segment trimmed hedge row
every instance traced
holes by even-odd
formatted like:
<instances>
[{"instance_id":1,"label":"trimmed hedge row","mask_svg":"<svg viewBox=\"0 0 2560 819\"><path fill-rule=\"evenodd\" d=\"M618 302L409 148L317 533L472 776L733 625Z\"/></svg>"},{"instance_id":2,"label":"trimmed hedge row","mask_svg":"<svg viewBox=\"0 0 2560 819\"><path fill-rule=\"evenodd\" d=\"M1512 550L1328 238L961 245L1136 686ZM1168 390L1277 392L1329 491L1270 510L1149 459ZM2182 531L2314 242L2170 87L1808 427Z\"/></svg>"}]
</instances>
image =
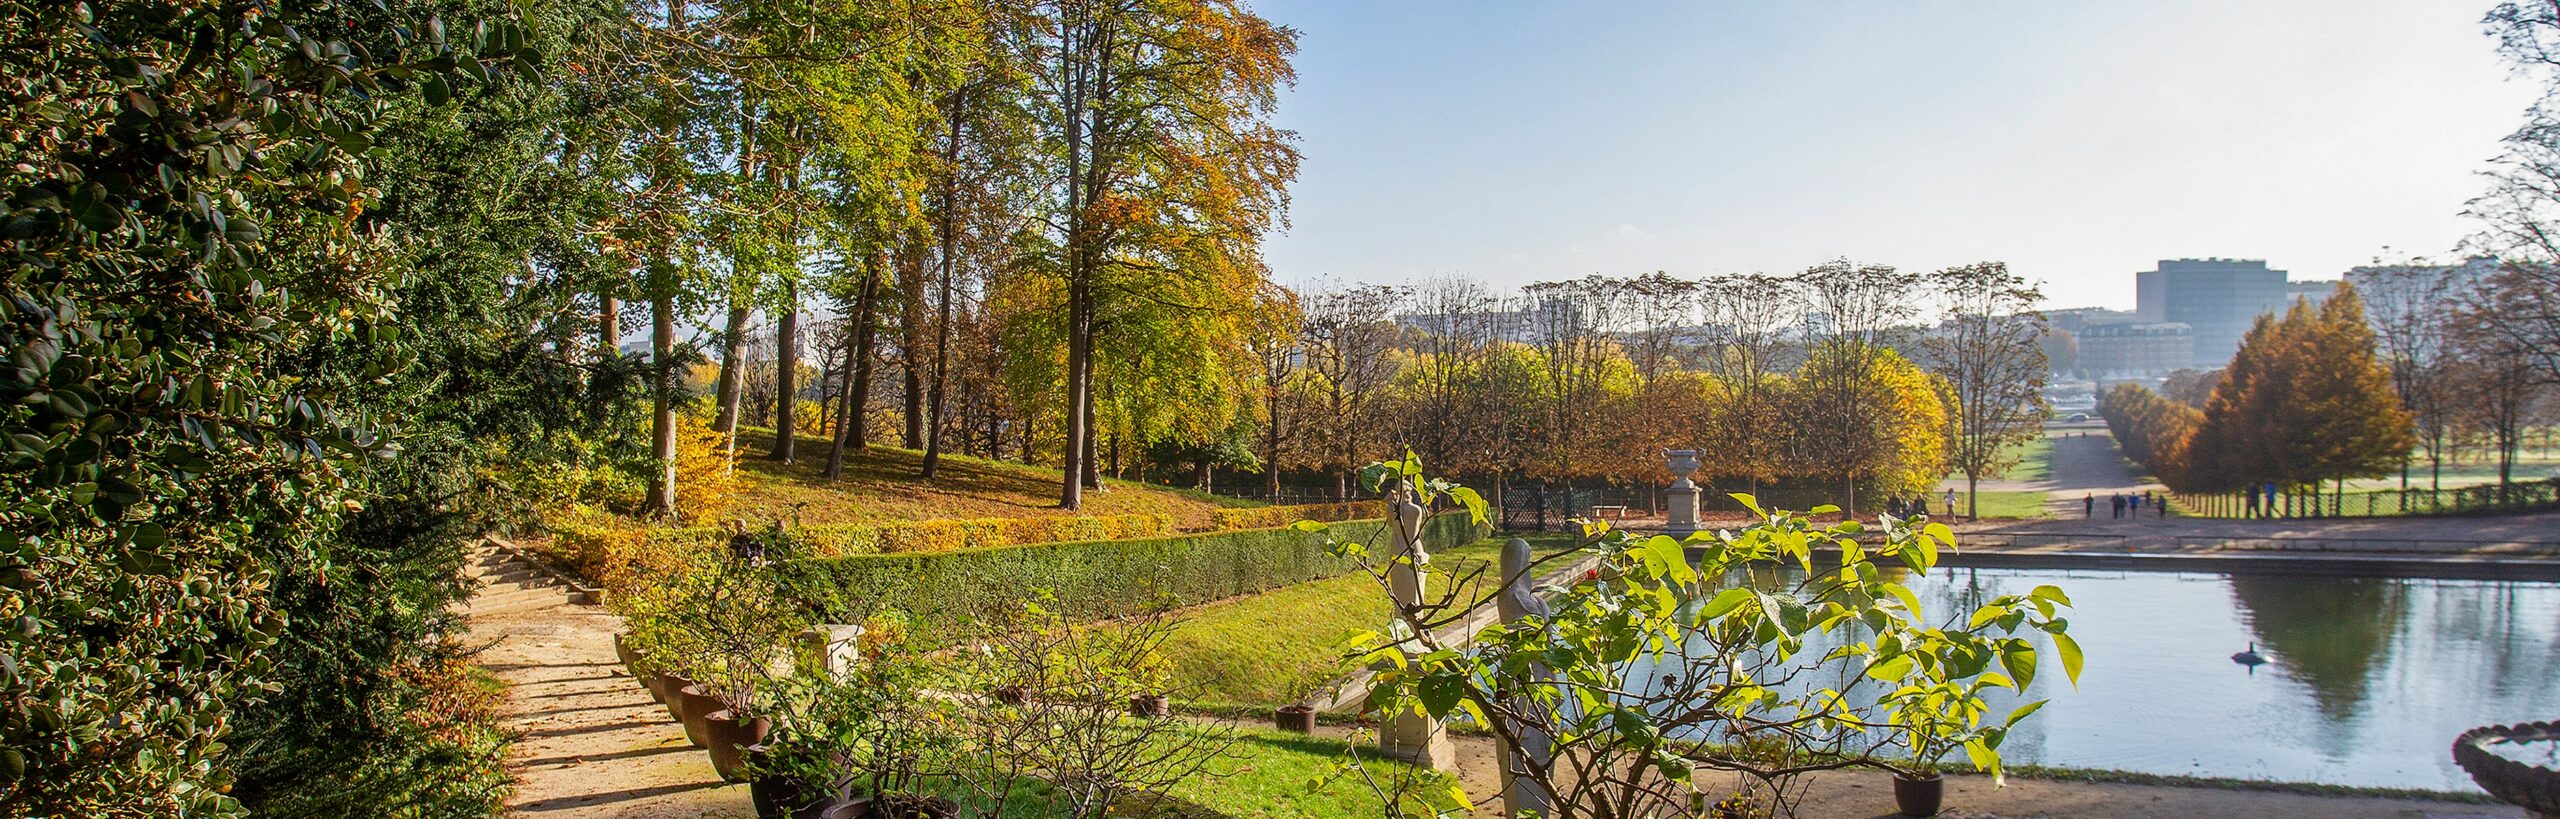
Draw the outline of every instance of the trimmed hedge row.
<instances>
[{"instance_id":1,"label":"trimmed hedge row","mask_svg":"<svg viewBox=\"0 0 2560 819\"><path fill-rule=\"evenodd\" d=\"M818 556L830 558L855 555L936 552L1054 543L1134 538L1168 535L1175 531L1175 520L1169 515L1136 514L1119 516L952 519L865 524L838 524L800 527L794 530ZM694 545L726 543L728 534L715 526L650 531L649 537L652 543Z\"/></svg>"},{"instance_id":2,"label":"trimmed hedge row","mask_svg":"<svg viewBox=\"0 0 2560 819\"><path fill-rule=\"evenodd\" d=\"M887 610L901 611L918 635L935 644L964 638L979 614L1049 594L1044 606L1078 620L1096 620L1138 613L1161 601L1184 606L1241 596L1337 575L1353 569L1350 563L1327 554L1318 537L1282 527L1190 535L902 554L854 555L784 565L785 582L823 622L859 623ZM1423 534L1429 549L1445 549L1473 542L1485 534L1461 512L1426 520ZM1335 523L1337 537L1375 544L1385 535L1383 519Z\"/></svg>"},{"instance_id":3,"label":"trimmed hedge row","mask_svg":"<svg viewBox=\"0 0 2560 819\"><path fill-rule=\"evenodd\" d=\"M1253 529L1283 527L1299 520L1334 522L1354 520L1375 513L1380 507L1380 501L1353 502L1219 509L1212 511L1212 520L1218 530Z\"/></svg>"}]
</instances>

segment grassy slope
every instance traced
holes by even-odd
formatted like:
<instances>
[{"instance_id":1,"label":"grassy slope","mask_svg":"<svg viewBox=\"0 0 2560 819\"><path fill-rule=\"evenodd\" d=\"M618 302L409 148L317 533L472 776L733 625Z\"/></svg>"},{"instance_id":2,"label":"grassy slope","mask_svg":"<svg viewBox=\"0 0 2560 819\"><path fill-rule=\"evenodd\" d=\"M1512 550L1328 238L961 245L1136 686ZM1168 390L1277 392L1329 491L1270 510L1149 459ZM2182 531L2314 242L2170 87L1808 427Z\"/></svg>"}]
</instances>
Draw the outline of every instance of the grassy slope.
<instances>
[{"instance_id":1,"label":"grassy slope","mask_svg":"<svg viewBox=\"0 0 2560 819\"><path fill-rule=\"evenodd\" d=\"M781 464L760 457L771 448L771 430L747 427L739 435L739 468L749 484L732 513L753 523L789 518L796 504L803 524L862 523L921 519L1053 516L1071 514L1056 507L1059 478L1057 470L944 453L938 479L928 484L918 478L922 462L921 451L875 445L860 454L849 453L841 480L831 485L823 478L827 452L824 440L802 440L795 463ZM1211 511L1219 507L1261 504L1110 479L1107 491L1086 493L1083 515L1170 514L1181 529L1209 528Z\"/></svg>"},{"instance_id":2,"label":"grassy slope","mask_svg":"<svg viewBox=\"0 0 2560 819\"><path fill-rule=\"evenodd\" d=\"M1369 576L1355 573L1199 607L1188 611L1162 648L1178 686L1175 696L1185 701L1218 704L1270 706L1291 703L1342 674L1339 644L1362 631L1383 630L1390 614L1383 593ZM1489 539L1434 555L1431 587L1436 595L1451 579L1484 566L1485 577L1461 591L1461 598L1469 607L1492 592L1492 565L1502 539ZM1540 551L1563 546L1567 540L1556 536L1532 540Z\"/></svg>"}]
</instances>

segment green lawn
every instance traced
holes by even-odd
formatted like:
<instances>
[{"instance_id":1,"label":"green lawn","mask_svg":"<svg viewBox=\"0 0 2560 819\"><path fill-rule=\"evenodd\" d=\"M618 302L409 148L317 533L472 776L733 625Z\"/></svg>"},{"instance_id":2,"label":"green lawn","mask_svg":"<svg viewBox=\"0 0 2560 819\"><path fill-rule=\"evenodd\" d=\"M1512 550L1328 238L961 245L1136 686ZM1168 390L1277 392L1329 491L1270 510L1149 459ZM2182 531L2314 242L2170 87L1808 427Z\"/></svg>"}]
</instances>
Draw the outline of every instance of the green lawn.
<instances>
[{"instance_id":1,"label":"green lawn","mask_svg":"<svg viewBox=\"0 0 2560 819\"><path fill-rule=\"evenodd\" d=\"M1345 754L1346 741L1272 730L1241 730L1231 758L1212 764L1211 775L1186 781L1172 791L1175 798L1216 812L1218 816L1242 819L1371 819L1382 814L1380 798L1355 776L1338 778L1318 789L1313 780L1328 775ZM1363 754L1363 765L1382 780L1408 771L1405 765Z\"/></svg>"},{"instance_id":2,"label":"green lawn","mask_svg":"<svg viewBox=\"0 0 2560 819\"><path fill-rule=\"evenodd\" d=\"M1274 706L1294 702L1345 672L1339 660L1339 644L1362 631L1383 630L1390 613L1382 591L1367 574L1354 573L1189 609L1162 648L1175 679L1175 698L1190 702L1227 705ZM1479 581L1462 588L1460 598L1469 606L1489 595L1498 579L1492 566L1502 539L1495 538L1434 555L1430 588L1435 595L1452 579L1483 567ZM1566 535L1532 537L1533 546L1542 553L1569 544Z\"/></svg>"},{"instance_id":3,"label":"green lawn","mask_svg":"<svg viewBox=\"0 0 2560 819\"><path fill-rule=\"evenodd\" d=\"M784 465L757 457L771 448L772 430L749 427L740 429L738 467L746 485L731 514L754 523L788 519L796 513L803 524L869 523L950 518L1024 517L1078 514L1057 508L1059 474L1056 469L945 453L940 478L929 483L920 479L922 452L877 444L848 458L841 479L830 483L823 476L828 446L823 439L801 441L796 462ZM1264 504L1186 490L1115 480L1106 480L1107 491L1087 491L1082 515L1164 514L1185 530L1210 529L1213 509Z\"/></svg>"},{"instance_id":4,"label":"green lawn","mask_svg":"<svg viewBox=\"0 0 2560 819\"><path fill-rule=\"evenodd\" d=\"M1985 519L1999 518L2004 519L2035 518L2045 517L2049 493L2037 491L1986 491L1979 493L1978 516ZM1960 489L1956 496L1956 505L1952 511L1959 516L1968 510L1967 496ZM1943 512L1949 510L1933 510Z\"/></svg>"},{"instance_id":5,"label":"green lawn","mask_svg":"<svg viewBox=\"0 0 2560 819\"><path fill-rule=\"evenodd\" d=\"M2049 480L2051 475L2051 438L2039 435L2026 441L2012 445L2004 450L2004 455L2017 458L2016 464L2003 474L1982 476L1984 480L1997 480L2034 481ZM1945 480L1961 483L1964 477L1961 472L1950 472Z\"/></svg>"}]
</instances>

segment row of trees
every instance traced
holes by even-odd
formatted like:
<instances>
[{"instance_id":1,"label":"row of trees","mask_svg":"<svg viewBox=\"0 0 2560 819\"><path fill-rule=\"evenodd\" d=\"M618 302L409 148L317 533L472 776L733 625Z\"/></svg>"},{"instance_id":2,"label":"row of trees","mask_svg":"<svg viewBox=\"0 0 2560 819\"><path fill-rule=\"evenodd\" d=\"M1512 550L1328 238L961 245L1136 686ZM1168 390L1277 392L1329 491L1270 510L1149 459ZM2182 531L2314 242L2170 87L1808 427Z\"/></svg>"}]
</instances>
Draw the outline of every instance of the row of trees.
<instances>
[{"instance_id":1,"label":"row of trees","mask_svg":"<svg viewBox=\"0 0 2560 819\"><path fill-rule=\"evenodd\" d=\"M1353 467L1406 447L1496 490L1516 478L1654 485L1664 480L1660 449L1697 447L1706 453L1702 478L1736 492L1781 482L1833 488L1847 505L1863 490L1902 494L1929 490L1952 468L1973 476L1994 476L2013 464L2012 445L2039 432L2045 412L2038 293L1996 262L1916 275L1883 266L1833 262L1787 276L1747 275L1691 280L1660 273L1541 282L1506 295L1469 279L1440 279L1409 288L1372 286L1310 296L1300 314L1266 338L1253 390L1262 400L1243 418L1267 491L1279 491L1283 473L1325 475L1342 492Z\"/></svg>"},{"instance_id":2,"label":"row of trees","mask_svg":"<svg viewBox=\"0 0 2560 819\"><path fill-rule=\"evenodd\" d=\"M2343 284L2321 306L2299 301L2281 317L2262 315L2199 408L2127 382L2104 393L2098 409L2128 454L2146 465L2167 487L2180 492L2232 491L2269 483L2293 488L2386 474L2402 466L2414 443L2409 416L2393 391L2390 371L2382 364L2356 288Z\"/></svg>"}]
</instances>

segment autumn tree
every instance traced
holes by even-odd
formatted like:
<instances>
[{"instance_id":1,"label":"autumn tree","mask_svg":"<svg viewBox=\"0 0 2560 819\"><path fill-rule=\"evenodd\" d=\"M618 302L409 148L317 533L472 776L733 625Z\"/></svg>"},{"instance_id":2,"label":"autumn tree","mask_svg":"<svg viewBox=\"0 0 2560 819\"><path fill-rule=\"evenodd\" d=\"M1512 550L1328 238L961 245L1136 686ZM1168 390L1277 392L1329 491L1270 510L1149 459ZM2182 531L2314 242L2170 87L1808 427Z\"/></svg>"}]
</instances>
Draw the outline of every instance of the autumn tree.
<instances>
[{"instance_id":1,"label":"autumn tree","mask_svg":"<svg viewBox=\"0 0 2560 819\"><path fill-rule=\"evenodd\" d=\"M2297 486L2386 474L2398 465L2413 444L2408 416L2393 393L2388 371L2376 358L2373 339L2354 287L2344 284L2319 309L2299 301L2280 319L2264 315L2248 333L2209 402L2190 458L2202 481L2226 487L2268 482Z\"/></svg>"},{"instance_id":2,"label":"autumn tree","mask_svg":"<svg viewBox=\"0 0 2560 819\"><path fill-rule=\"evenodd\" d=\"M1802 313L1799 289L1781 278L1762 274L1716 276L1702 282L1697 294L1705 339L1699 360L1719 393L1702 428L1703 476L1741 478L1752 493L1779 476L1783 452L1779 438L1766 432L1780 427L1776 397L1784 392L1783 374L1789 367L1787 330Z\"/></svg>"},{"instance_id":3,"label":"autumn tree","mask_svg":"<svg viewBox=\"0 0 2560 819\"><path fill-rule=\"evenodd\" d=\"M1954 397L1948 462L1967 477L1968 517L1978 517L1978 483L1982 476L1998 476L2018 464L2011 448L2042 435L2042 424L2050 412L2042 393L2050 367L2039 341L2047 330L2042 315L2034 309L2043 297L2035 287L1997 261L1945 269L1928 278L1930 286L1947 298L1944 320L1922 343L1932 371L1947 382Z\"/></svg>"},{"instance_id":4,"label":"autumn tree","mask_svg":"<svg viewBox=\"0 0 2560 819\"><path fill-rule=\"evenodd\" d=\"M1802 421L1791 443L1795 462L1810 473L1828 475L1842 487L1844 509L1855 511L1857 479L1874 475L1894 460L1895 438L1884 433L1898 413L1912 411L1900 405L1908 398L1890 389L1880 368L1905 360L1889 344L1917 310L1914 302L1922 286L1920 279L1889 266L1838 261L1814 266L1788 280L1806 310L1805 335L1810 356L1797 375L1795 410Z\"/></svg>"},{"instance_id":5,"label":"autumn tree","mask_svg":"<svg viewBox=\"0 0 2560 819\"><path fill-rule=\"evenodd\" d=\"M1136 328L1105 322L1125 302L1153 299L1190 309L1209 308L1255 292L1237 285L1262 275L1257 243L1281 211L1298 160L1290 135L1268 124L1277 89L1295 79L1289 63L1297 32L1270 23L1232 0L1050 0L1037 8L1044 66L1039 104L1047 159L1056 179L1048 270L1063 281L1058 308L1065 350L1062 375L1065 422L1061 507L1076 510L1095 470L1095 364L1099 337Z\"/></svg>"},{"instance_id":6,"label":"autumn tree","mask_svg":"<svg viewBox=\"0 0 2560 819\"><path fill-rule=\"evenodd\" d=\"M1395 373L1395 360L1390 355L1400 336L1393 317L1408 296L1403 287L1368 285L1316 294L1308 298L1298 334L1316 398L1312 432L1324 455L1314 466L1334 472L1337 497L1349 497L1353 487L1352 474L1373 459L1370 451L1386 441L1371 433L1378 425L1378 403L1372 397L1382 395Z\"/></svg>"}]
</instances>

